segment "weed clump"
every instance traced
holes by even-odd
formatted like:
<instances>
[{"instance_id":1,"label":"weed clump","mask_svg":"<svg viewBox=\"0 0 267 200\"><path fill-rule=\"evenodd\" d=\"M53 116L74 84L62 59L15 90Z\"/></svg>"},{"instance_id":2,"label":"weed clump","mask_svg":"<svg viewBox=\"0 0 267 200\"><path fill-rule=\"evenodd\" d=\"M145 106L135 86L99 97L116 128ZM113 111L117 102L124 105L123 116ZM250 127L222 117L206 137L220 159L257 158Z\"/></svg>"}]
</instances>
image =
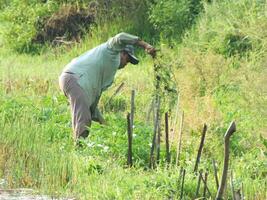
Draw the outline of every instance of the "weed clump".
<instances>
[{"instance_id":1,"label":"weed clump","mask_svg":"<svg viewBox=\"0 0 267 200\"><path fill-rule=\"evenodd\" d=\"M166 104L164 109L169 110L170 110L174 107L178 97L177 84L175 77L172 70L173 66L172 63L166 62L165 56L162 54L155 59L154 64L154 96L158 97Z\"/></svg>"},{"instance_id":2,"label":"weed clump","mask_svg":"<svg viewBox=\"0 0 267 200\"><path fill-rule=\"evenodd\" d=\"M222 49L221 48L221 53L227 57L236 56L244 57L243 56L248 52L252 50L252 43L249 37L239 34L234 34L230 33L225 36L225 37Z\"/></svg>"}]
</instances>

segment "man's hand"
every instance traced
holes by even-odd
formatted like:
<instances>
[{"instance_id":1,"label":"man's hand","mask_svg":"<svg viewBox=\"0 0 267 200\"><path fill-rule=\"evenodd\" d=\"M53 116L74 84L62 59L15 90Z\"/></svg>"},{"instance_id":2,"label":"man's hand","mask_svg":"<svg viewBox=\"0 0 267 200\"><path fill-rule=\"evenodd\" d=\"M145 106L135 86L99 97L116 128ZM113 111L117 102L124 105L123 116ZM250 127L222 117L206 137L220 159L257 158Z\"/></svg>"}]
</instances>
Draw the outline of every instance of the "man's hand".
<instances>
[{"instance_id":1,"label":"man's hand","mask_svg":"<svg viewBox=\"0 0 267 200\"><path fill-rule=\"evenodd\" d=\"M156 55L156 49L151 45L142 40L139 40L137 43L137 45L144 48L146 52L152 56L154 59Z\"/></svg>"},{"instance_id":2,"label":"man's hand","mask_svg":"<svg viewBox=\"0 0 267 200\"><path fill-rule=\"evenodd\" d=\"M147 44L145 48L145 51L153 57L151 58L155 58L156 56L156 49L152 46L149 44Z\"/></svg>"},{"instance_id":3,"label":"man's hand","mask_svg":"<svg viewBox=\"0 0 267 200\"><path fill-rule=\"evenodd\" d=\"M100 119L102 120L99 120L99 123L102 125L107 125L107 123L104 119Z\"/></svg>"}]
</instances>

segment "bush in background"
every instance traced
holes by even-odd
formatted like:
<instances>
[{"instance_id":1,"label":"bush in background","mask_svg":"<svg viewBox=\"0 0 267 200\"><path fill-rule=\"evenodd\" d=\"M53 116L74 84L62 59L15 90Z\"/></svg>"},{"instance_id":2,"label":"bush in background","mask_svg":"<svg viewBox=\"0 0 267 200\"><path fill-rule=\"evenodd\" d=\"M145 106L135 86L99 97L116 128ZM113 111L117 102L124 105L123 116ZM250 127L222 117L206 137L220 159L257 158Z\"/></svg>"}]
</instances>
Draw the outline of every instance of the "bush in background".
<instances>
[{"instance_id":1,"label":"bush in background","mask_svg":"<svg viewBox=\"0 0 267 200\"><path fill-rule=\"evenodd\" d=\"M178 0L157 1L147 0L143 1L135 0L130 1L126 0L100 0L96 1L92 0L25 0L27 1L12 0L9 2L2 0L4 2L2 5L3 12L0 18L5 21L7 25L4 31L4 35L7 45L19 52L39 52L42 46L39 42L53 41L53 38L60 36L61 37L65 36L69 40L75 38L75 41L79 36L88 35L89 30L88 27L92 20L88 24L86 16L82 20L81 15L72 17L75 13L79 14L83 13L84 8L87 8L92 2L96 2L97 5L95 21L98 26L97 33L100 37L105 39L121 31L128 32L139 36L143 39L153 44L159 42L159 36L170 41L180 42L183 35L186 29L190 28L201 11L203 6L200 0ZM60 16L60 23L50 23L53 19L58 21ZM71 23L67 22L69 18L73 18ZM64 24L66 21L66 25L59 26L59 24ZM53 29L51 33L51 24ZM59 31L54 29L58 27Z\"/></svg>"},{"instance_id":2,"label":"bush in background","mask_svg":"<svg viewBox=\"0 0 267 200\"><path fill-rule=\"evenodd\" d=\"M191 27L195 21L196 18L199 14L203 8L201 0L170 0L162 1L158 0L150 7L150 20L156 29L160 34L162 39L169 41L174 40L181 42L181 39L185 30Z\"/></svg>"},{"instance_id":3,"label":"bush in background","mask_svg":"<svg viewBox=\"0 0 267 200\"><path fill-rule=\"evenodd\" d=\"M36 29L37 21L50 15L58 8L57 5L51 2L45 3L40 3L40 1L21 1L13 0L8 7L6 7L4 11L0 17L8 23L3 30L4 40L5 38L5 43L13 49L19 52L38 52L42 46L40 44L36 44L32 43L32 39L37 35L38 30Z\"/></svg>"}]
</instances>

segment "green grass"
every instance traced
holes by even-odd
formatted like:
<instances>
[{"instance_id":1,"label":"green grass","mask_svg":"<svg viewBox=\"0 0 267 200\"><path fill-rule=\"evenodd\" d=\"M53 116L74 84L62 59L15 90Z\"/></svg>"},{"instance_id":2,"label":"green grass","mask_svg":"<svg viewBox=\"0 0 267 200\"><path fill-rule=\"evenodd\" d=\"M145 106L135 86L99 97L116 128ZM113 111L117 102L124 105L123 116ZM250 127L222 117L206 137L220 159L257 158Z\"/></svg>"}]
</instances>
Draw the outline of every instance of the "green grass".
<instances>
[{"instance_id":1,"label":"green grass","mask_svg":"<svg viewBox=\"0 0 267 200\"><path fill-rule=\"evenodd\" d=\"M153 93L153 62L148 56L143 57L139 66L129 66L118 72L113 86L101 98L100 106L109 125L103 126L93 123L89 137L85 142L86 147L78 149L74 147L70 122L70 115L67 100L58 88L58 76L64 66L74 57L105 40L110 36L107 31L99 37L97 32L83 42L70 48L48 48L40 55L17 54L2 45L0 40L0 163L0 177L7 180L7 188L27 187L36 189L38 193L56 196L70 196L82 199L179 199L180 191L180 167L175 167L176 148L181 110L185 111L185 120L180 165L187 169L184 190L185 199L193 199L196 191L197 177L193 172L202 126L205 121L209 126L199 168L209 172L208 184L214 198L216 190L211 159L216 159L221 174L223 163L223 136L230 121L237 120L237 131L232 138L230 169L233 170L235 188L239 189L243 183L246 199L266 199L266 123L266 29L256 29L267 24L262 21L265 15L256 15L262 10L255 6L244 6L247 1L238 0L237 3L215 3L207 6L205 15L199 20L198 24L184 40L184 42L173 49L169 49L163 45L161 47L164 57L162 62L170 64L177 80L180 96L178 116L175 117L175 108L173 108L170 118L170 126L176 130L171 136L172 165L167 168L164 158L164 140L161 147L161 160L157 169L152 170L148 169L149 154L153 131L152 122L146 120ZM234 6L238 7L230 12L231 22L239 24L241 35L248 35L253 43L253 48L244 56L230 56L224 53L230 49L222 41L233 27L221 13ZM134 168L126 167L127 155L127 136L126 115L129 110L131 89L136 89L136 106L133 151ZM121 82L125 83L123 90L113 99L111 107L104 106ZM244 19L238 8L245 11L249 17ZM227 198L232 199L230 186L228 183ZM231 53L240 46L233 44L231 48ZM258 44L254 38L258 38L262 43ZM162 125L162 139L164 130ZM213 15L216 19L210 20Z\"/></svg>"}]
</instances>

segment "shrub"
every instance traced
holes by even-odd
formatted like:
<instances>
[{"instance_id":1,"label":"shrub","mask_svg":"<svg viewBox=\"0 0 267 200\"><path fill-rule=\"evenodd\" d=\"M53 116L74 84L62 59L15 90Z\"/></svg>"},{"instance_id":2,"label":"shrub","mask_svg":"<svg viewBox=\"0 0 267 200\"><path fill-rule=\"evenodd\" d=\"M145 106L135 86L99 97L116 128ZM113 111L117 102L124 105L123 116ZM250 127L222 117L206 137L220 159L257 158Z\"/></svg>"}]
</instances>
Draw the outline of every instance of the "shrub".
<instances>
[{"instance_id":1,"label":"shrub","mask_svg":"<svg viewBox=\"0 0 267 200\"><path fill-rule=\"evenodd\" d=\"M161 1L157 0L156 3L151 6L150 11L150 20L153 24L157 31L159 31L162 38L170 41L173 39L177 40L181 40L181 38L185 30L191 26L202 9L202 5L201 0L172 0Z\"/></svg>"},{"instance_id":2,"label":"shrub","mask_svg":"<svg viewBox=\"0 0 267 200\"><path fill-rule=\"evenodd\" d=\"M220 50L220 54L221 53L227 57L238 55L242 57L244 55L250 50L252 50L252 43L249 37L241 35L242 34L227 34L225 37L222 49Z\"/></svg>"},{"instance_id":3,"label":"shrub","mask_svg":"<svg viewBox=\"0 0 267 200\"><path fill-rule=\"evenodd\" d=\"M47 16L51 14L57 8L56 4L52 3L38 3L38 1L22 1L24 2L16 1L10 2L10 6L5 9L1 16L1 18L8 22L8 26L3 32L5 40L5 43L9 45L13 49L19 52L36 52L40 49L40 45L32 43L32 39L37 35L36 23L39 19Z\"/></svg>"}]
</instances>

